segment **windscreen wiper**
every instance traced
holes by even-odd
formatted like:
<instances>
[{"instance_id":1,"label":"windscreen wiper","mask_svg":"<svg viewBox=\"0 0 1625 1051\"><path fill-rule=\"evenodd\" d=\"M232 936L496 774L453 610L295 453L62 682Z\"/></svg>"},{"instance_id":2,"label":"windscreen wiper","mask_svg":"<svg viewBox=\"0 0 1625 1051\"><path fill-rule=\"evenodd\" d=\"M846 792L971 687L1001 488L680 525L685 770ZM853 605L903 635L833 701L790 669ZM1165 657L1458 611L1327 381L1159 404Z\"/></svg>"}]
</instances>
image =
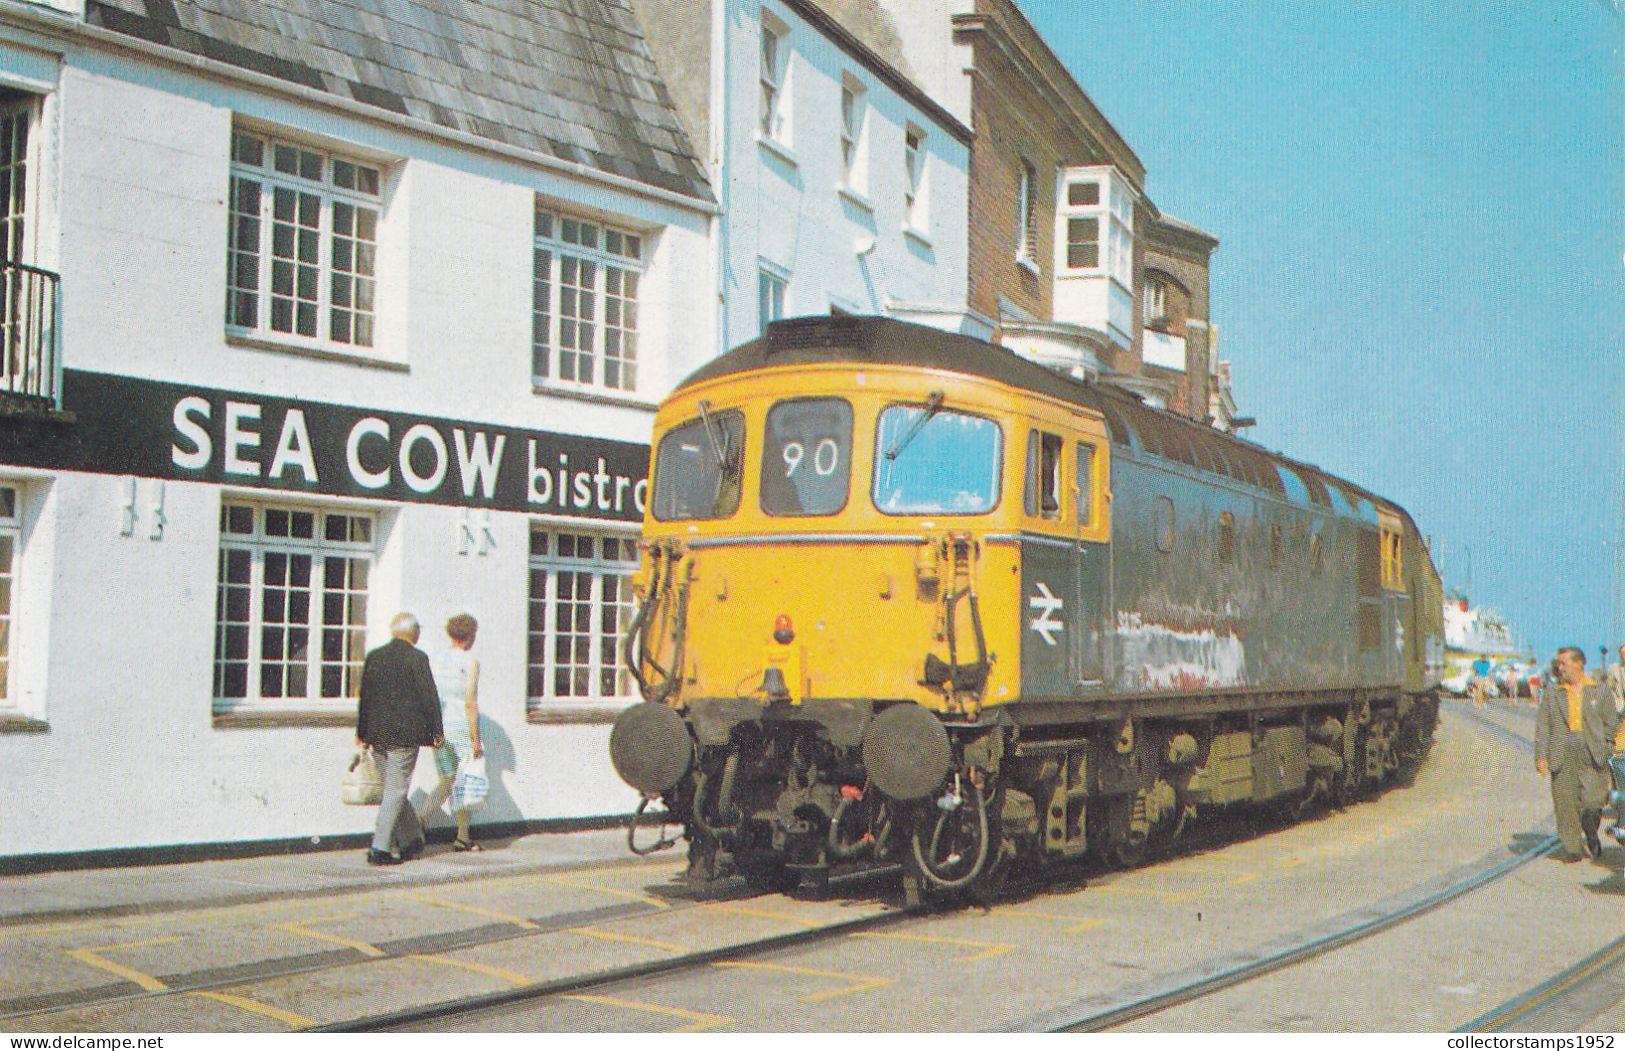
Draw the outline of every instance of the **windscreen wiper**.
<instances>
[{"instance_id":1,"label":"windscreen wiper","mask_svg":"<svg viewBox=\"0 0 1625 1051\"><path fill-rule=\"evenodd\" d=\"M721 441L719 441L714 425L714 421L709 412L709 401L701 400L698 405L701 418L719 470L726 475L728 467L728 462L723 446L728 438L726 431L723 432Z\"/></svg>"},{"instance_id":2,"label":"windscreen wiper","mask_svg":"<svg viewBox=\"0 0 1625 1051\"><path fill-rule=\"evenodd\" d=\"M943 391L932 391L928 397L926 409L885 455L886 459L895 461L903 450L911 443L927 422L941 410L946 396Z\"/></svg>"}]
</instances>

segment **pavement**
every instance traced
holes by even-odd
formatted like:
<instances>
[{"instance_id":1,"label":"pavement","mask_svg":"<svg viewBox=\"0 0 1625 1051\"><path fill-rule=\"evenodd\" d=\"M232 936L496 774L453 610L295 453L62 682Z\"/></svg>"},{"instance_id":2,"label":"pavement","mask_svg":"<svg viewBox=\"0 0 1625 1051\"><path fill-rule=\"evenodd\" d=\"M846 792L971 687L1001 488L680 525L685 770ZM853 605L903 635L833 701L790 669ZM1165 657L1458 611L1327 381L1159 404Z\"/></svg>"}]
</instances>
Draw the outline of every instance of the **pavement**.
<instances>
[{"instance_id":1,"label":"pavement","mask_svg":"<svg viewBox=\"0 0 1625 1051\"><path fill-rule=\"evenodd\" d=\"M482 840L483 852L455 853L449 843L431 844L423 856L397 867L367 866L363 848L165 864L67 870L0 877L0 928L48 920L123 915L158 910L200 908L384 887L404 887L619 862L636 865L640 860L628 850L625 828L536 834ZM640 845L648 845L655 832L646 829L640 836Z\"/></svg>"}]
</instances>

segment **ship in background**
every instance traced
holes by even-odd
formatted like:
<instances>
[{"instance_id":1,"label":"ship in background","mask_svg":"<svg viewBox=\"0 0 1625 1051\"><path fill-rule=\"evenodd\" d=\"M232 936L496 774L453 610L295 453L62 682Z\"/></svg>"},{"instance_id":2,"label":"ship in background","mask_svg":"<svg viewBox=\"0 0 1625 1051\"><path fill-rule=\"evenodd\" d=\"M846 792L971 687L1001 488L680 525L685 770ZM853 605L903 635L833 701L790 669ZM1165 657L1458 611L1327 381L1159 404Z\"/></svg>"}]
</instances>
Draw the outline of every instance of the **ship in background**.
<instances>
[{"instance_id":1,"label":"ship in background","mask_svg":"<svg viewBox=\"0 0 1625 1051\"><path fill-rule=\"evenodd\" d=\"M1527 689L1530 676L1537 674L1532 655L1517 639L1499 611L1491 607L1474 608L1465 595L1453 591L1447 594L1444 603L1445 658L1446 664L1443 686L1455 694L1465 694L1470 690L1473 664L1481 658L1490 662L1492 675L1504 693L1520 693ZM1522 682L1523 690L1514 686L1509 690L1508 685Z\"/></svg>"}]
</instances>

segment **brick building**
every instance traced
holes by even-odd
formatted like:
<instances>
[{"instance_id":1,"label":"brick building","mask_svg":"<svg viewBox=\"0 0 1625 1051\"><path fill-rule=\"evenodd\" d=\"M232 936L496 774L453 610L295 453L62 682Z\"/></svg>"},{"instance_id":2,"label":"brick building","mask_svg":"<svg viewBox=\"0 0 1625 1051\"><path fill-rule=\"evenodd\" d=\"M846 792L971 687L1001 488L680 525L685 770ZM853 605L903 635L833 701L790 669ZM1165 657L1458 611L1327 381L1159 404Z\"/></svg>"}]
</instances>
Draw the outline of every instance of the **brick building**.
<instances>
[{"instance_id":1,"label":"brick building","mask_svg":"<svg viewBox=\"0 0 1625 1051\"><path fill-rule=\"evenodd\" d=\"M995 319L999 342L1057 368L1110 381L1140 393L1148 401L1208 422L1213 366L1210 361L1207 273L1216 238L1162 213L1146 193L1146 167L1012 0L883 0L905 60L926 90L973 128L968 215L969 301L972 310ZM1178 313L1147 317L1148 294L1172 300Z\"/></svg>"}]
</instances>

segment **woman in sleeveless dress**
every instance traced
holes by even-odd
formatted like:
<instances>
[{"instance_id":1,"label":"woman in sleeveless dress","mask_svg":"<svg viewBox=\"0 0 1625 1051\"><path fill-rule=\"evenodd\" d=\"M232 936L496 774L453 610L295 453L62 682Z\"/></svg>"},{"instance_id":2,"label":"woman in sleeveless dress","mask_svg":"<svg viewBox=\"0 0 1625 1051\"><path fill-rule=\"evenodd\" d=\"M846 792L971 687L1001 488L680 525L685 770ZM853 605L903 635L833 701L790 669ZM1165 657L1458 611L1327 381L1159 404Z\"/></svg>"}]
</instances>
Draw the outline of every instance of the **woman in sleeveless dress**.
<instances>
[{"instance_id":1,"label":"woman in sleeveless dress","mask_svg":"<svg viewBox=\"0 0 1625 1051\"><path fill-rule=\"evenodd\" d=\"M451 647L434 657L432 668L440 698L445 742L435 753L436 768L440 779L425 801L422 820L426 827L430 817L449 798L457 769L484 755L480 740L477 701L479 663L470 653L477 631L477 622L470 614L457 614L445 625ZM482 851L482 847L471 840L469 812L460 808L455 813L457 835L453 845L456 851Z\"/></svg>"}]
</instances>

